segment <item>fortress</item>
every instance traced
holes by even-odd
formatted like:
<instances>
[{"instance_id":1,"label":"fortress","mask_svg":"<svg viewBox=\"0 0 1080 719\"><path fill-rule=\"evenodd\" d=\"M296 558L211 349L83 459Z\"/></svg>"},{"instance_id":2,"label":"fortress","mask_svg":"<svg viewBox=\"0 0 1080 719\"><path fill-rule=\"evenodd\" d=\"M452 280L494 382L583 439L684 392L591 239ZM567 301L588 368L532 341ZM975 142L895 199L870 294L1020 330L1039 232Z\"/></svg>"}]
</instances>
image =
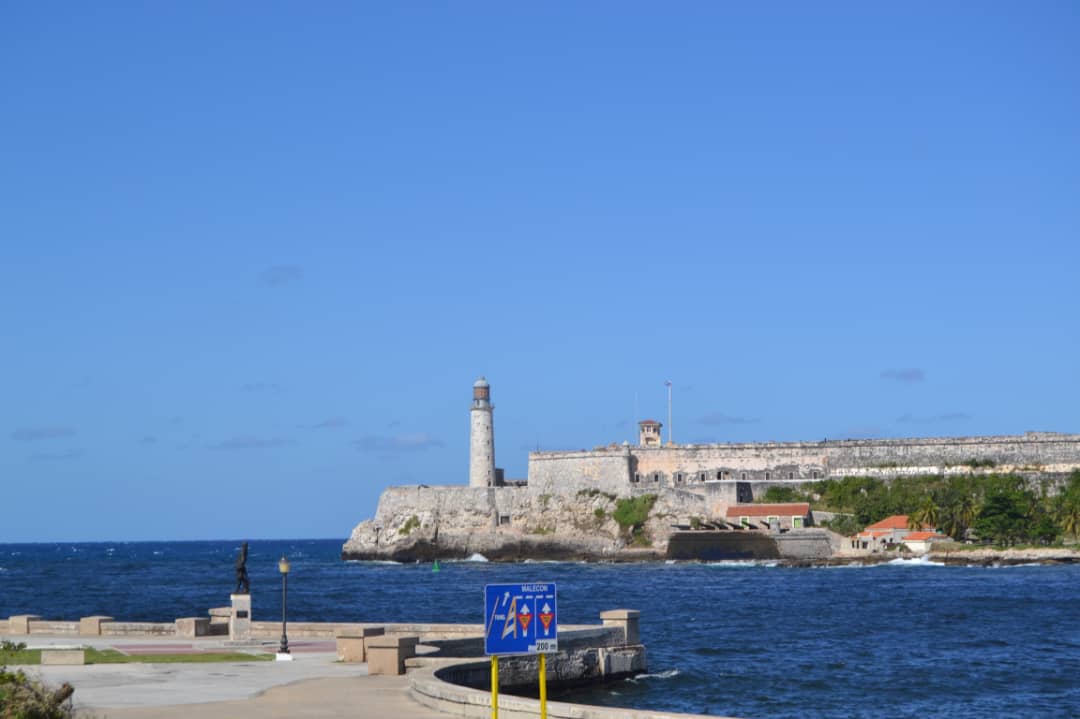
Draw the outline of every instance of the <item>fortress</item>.
<instances>
[{"instance_id":1,"label":"fortress","mask_svg":"<svg viewBox=\"0 0 1080 719\"><path fill-rule=\"evenodd\" d=\"M529 452L527 480L507 481L495 464L494 415L490 385L483 376L472 386L469 485L391 487L383 493L375 519L359 524L342 553L357 558L384 558L405 547L424 546L416 556L480 552L493 559L510 542L519 557L544 544L543 556L604 556L625 546L617 526L603 522L610 517L616 498L655 494L666 523L653 522L652 535L665 543L673 528L698 520L723 525L729 506L758 500L771 485L803 483L855 475L891 479L899 476L1007 472L1035 479L1055 480L1080 467L1080 435L1032 431L1021 435L943 438L826 440L811 442L726 443L702 445L679 445L661 442L662 424L649 419L639 423L639 445L613 444L591 450ZM561 542L574 545L574 551L551 548Z\"/></svg>"}]
</instances>

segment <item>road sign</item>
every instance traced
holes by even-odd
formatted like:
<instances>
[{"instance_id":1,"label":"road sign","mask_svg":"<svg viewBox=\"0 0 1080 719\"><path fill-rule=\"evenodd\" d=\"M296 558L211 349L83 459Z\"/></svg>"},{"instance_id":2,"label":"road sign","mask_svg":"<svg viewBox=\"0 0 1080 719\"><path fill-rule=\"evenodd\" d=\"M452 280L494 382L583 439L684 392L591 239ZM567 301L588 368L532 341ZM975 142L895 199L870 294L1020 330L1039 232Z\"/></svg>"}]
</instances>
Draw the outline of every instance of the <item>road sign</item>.
<instances>
[{"instance_id":1,"label":"road sign","mask_svg":"<svg viewBox=\"0 0 1080 719\"><path fill-rule=\"evenodd\" d=\"M517 655L556 652L558 648L557 636L558 628L557 620L556 583L533 583L529 584L494 584L485 586L485 655Z\"/></svg>"}]
</instances>

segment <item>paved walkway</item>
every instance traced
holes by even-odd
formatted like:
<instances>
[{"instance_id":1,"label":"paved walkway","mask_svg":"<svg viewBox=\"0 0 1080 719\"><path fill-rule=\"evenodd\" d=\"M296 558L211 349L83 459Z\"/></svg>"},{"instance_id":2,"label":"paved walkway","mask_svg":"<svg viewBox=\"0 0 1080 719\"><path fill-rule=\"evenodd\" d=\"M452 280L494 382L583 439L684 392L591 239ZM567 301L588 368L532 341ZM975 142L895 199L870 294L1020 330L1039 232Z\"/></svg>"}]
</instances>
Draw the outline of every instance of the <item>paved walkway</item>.
<instances>
[{"instance_id":1,"label":"paved walkway","mask_svg":"<svg viewBox=\"0 0 1080 719\"><path fill-rule=\"evenodd\" d=\"M444 715L424 707L409 697L406 677L367 675L367 664L339 664L333 642L300 642L291 662L191 663L154 664L144 663L25 667L26 671L54 685L69 681L75 688L74 703L81 712L99 719L177 719L195 716L208 719L246 719L250 717L325 719L354 715L392 719L446 719ZM33 647L87 645L99 648L121 648L130 653L158 653L169 647L189 651L237 651L218 639L185 640L81 637L33 637L8 637ZM250 647L250 651L274 650L272 644L265 647Z\"/></svg>"}]
</instances>

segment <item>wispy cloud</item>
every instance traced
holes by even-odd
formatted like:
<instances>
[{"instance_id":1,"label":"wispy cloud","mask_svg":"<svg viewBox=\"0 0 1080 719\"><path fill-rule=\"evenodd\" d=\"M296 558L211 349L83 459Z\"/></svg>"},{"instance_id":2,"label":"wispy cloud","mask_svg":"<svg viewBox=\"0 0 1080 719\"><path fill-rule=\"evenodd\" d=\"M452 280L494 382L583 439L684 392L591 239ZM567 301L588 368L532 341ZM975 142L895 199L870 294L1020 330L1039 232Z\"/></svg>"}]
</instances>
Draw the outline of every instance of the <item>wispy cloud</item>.
<instances>
[{"instance_id":1,"label":"wispy cloud","mask_svg":"<svg viewBox=\"0 0 1080 719\"><path fill-rule=\"evenodd\" d=\"M352 445L357 449L364 452L391 454L407 453L421 451L445 445L442 441L426 433L417 433L395 436L368 435L353 441Z\"/></svg>"},{"instance_id":2,"label":"wispy cloud","mask_svg":"<svg viewBox=\"0 0 1080 719\"><path fill-rule=\"evenodd\" d=\"M83 451L79 449L69 449L61 451L37 453L29 456L30 461L64 461L76 459L83 455Z\"/></svg>"},{"instance_id":3,"label":"wispy cloud","mask_svg":"<svg viewBox=\"0 0 1080 719\"><path fill-rule=\"evenodd\" d=\"M335 416L310 425L301 425L300 428L313 430L324 429L332 429L341 428L347 425L347 420L343 417Z\"/></svg>"},{"instance_id":4,"label":"wispy cloud","mask_svg":"<svg viewBox=\"0 0 1080 719\"><path fill-rule=\"evenodd\" d=\"M931 423L961 421L971 419L971 415L963 412L948 412L935 415L923 416L917 416L907 413L897 418L897 423Z\"/></svg>"},{"instance_id":5,"label":"wispy cloud","mask_svg":"<svg viewBox=\"0 0 1080 719\"><path fill-rule=\"evenodd\" d=\"M903 383L913 383L922 382L926 379L924 370L917 368L899 368L897 369L887 369L880 372L880 379L890 380Z\"/></svg>"},{"instance_id":6,"label":"wispy cloud","mask_svg":"<svg viewBox=\"0 0 1080 719\"><path fill-rule=\"evenodd\" d=\"M263 270L258 277L259 284L265 287L279 287L299 280L303 278L303 268L297 265L276 265Z\"/></svg>"},{"instance_id":7,"label":"wispy cloud","mask_svg":"<svg viewBox=\"0 0 1080 719\"><path fill-rule=\"evenodd\" d=\"M259 381L245 384L241 386L241 390L245 392L260 393L280 393L284 391L284 387L279 384Z\"/></svg>"},{"instance_id":8,"label":"wispy cloud","mask_svg":"<svg viewBox=\"0 0 1080 719\"><path fill-rule=\"evenodd\" d=\"M157 437L148 435L143 437L138 440L138 445L146 446L153 445L157 443Z\"/></svg>"},{"instance_id":9,"label":"wispy cloud","mask_svg":"<svg viewBox=\"0 0 1080 719\"><path fill-rule=\"evenodd\" d=\"M296 444L293 440L283 437L271 437L267 438L245 435L235 437L209 445L208 448L218 450L253 450L279 448Z\"/></svg>"},{"instance_id":10,"label":"wispy cloud","mask_svg":"<svg viewBox=\"0 0 1080 719\"><path fill-rule=\"evenodd\" d=\"M11 439L19 441L26 441L47 440L65 438L74 436L77 432L74 428L62 426L45 426L41 427L29 427L19 428L13 431L10 435Z\"/></svg>"},{"instance_id":11,"label":"wispy cloud","mask_svg":"<svg viewBox=\"0 0 1080 719\"><path fill-rule=\"evenodd\" d=\"M716 412L712 412L697 419L698 423L707 426L738 425L752 424L760 421L760 418L728 415L724 413Z\"/></svg>"}]
</instances>

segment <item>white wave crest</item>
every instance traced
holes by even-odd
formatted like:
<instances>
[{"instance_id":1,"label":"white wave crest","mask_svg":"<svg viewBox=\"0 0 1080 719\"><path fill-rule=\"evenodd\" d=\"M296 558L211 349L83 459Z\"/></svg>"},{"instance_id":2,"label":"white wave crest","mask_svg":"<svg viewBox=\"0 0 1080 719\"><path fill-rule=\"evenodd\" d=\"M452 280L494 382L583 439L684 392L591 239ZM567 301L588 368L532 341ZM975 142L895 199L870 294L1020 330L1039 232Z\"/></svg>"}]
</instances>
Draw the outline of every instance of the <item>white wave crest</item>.
<instances>
[{"instance_id":1,"label":"white wave crest","mask_svg":"<svg viewBox=\"0 0 1080 719\"><path fill-rule=\"evenodd\" d=\"M779 561L773 560L723 560L712 562L706 562L704 566L717 567L737 568L744 567L774 567L779 566Z\"/></svg>"},{"instance_id":2,"label":"white wave crest","mask_svg":"<svg viewBox=\"0 0 1080 719\"><path fill-rule=\"evenodd\" d=\"M474 553L463 561L472 562L488 562L489 560L483 555L479 553Z\"/></svg>"},{"instance_id":3,"label":"white wave crest","mask_svg":"<svg viewBox=\"0 0 1080 719\"><path fill-rule=\"evenodd\" d=\"M922 556L909 559L903 558L899 558L891 560L885 564L896 566L945 566L944 562L932 562L927 554Z\"/></svg>"},{"instance_id":4,"label":"white wave crest","mask_svg":"<svg viewBox=\"0 0 1080 719\"><path fill-rule=\"evenodd\" d=\"M636 683L641 680L656 679L663 679L661 680L671 679L681 674L680 670L676 668L670 669L655 673L646 673L637 675L628 679L628 681Z\"/></svg>"}]
</instances>

